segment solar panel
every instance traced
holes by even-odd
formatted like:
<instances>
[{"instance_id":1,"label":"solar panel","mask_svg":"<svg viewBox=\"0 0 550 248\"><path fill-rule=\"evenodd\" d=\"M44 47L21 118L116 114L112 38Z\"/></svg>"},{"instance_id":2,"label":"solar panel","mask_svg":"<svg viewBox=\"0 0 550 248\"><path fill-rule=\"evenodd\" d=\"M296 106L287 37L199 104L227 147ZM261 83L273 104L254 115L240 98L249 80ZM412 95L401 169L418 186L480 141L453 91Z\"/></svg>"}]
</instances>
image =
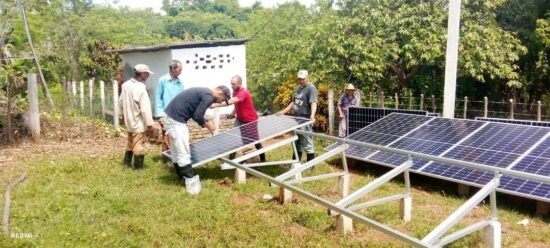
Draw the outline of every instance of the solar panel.
<instances>
[{"instance_id":1,"label":"solar panel","mask_svg":"<svg viewBox=\"0 0 550 248\"><path fill-rule=\"evenodd\" d=\"M433 116L438 114L430 113L426 111L412 110L395 109L377 108L355 107L350 107L348 117L348 134L351 134L363 128L392 113L401 113L408 114L421 115L425 116L429 115Z\"/></svg>"},{"instance_id":2,"label":"solar panel","mask_svg":"<svg viewBox=\"0 0 550 248\"><path fill-rule=\"evenodd\" d=\"M203 139L197 141L190 144L191 156L193 167L197 166L230 154L239 150L244 146L255 144L299 128L310 123L311 120L302 118L280 115L273 115L241 126L233 128L225 132ZM163 153L170 158L171 152L167 151Z\"/></svg>"},{"instance_id":3,"label":"solar panel","mask_svg":"<svg viewBox=\"0 0 550 248\"><path fill-rule=\"evenodd\" d=\"M350 135L348 139L381 145L404 150L488 165L542 175L550 176L550 128L531 126L525 126L468 120L424 117L394 113ZM494 176L494 172L482 171L420 159L413 159L413 165L411 171L421 174L472 185L481 186L490 181ZM499 191L547 201L550 201L550 196L548 192L550 185L512 177L502 177ZM406 161L407 156L365 148L359 148L355 146L351 146L345 153L350 157L391 167L398 166ZM428 118L424 121L418 121L419 118Z\"/></svg>"},{"instance_id":4,"label":"solar panel","mask_svg":"<svg viewBox=\"0 0 550 248\"><path fill-rule=\"evenodd\" d=\"M523 120L511 119L494 118L480 117L476 117L475 120L493 122L498 122L505 123L522 125L535 126L546 127L550 127L550 122L542 121Z\"/></svg>"}]
</instances>

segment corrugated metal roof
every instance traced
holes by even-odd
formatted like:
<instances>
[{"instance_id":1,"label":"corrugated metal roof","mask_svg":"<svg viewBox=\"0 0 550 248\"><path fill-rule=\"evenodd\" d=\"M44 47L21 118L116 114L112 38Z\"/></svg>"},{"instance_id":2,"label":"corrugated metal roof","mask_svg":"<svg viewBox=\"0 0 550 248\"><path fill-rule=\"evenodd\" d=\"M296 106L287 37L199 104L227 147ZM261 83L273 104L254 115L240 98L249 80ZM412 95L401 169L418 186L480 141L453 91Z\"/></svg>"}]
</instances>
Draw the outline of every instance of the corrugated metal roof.
<instances>
[{"instance_id":1,"label":"corrugated metal roof","mask_svg":"<svg viewBox=\"0 0 550 248\"><path fill-rule=\"evenodd\" d=\"M222 40L215 40L199 41L189 42L174 44L163 45L149 46L138 46L120 49L110 50L107 52L116 52L122 54L126 53L141 52L152 52L161 50L172 49L194 48L209 47L227 46L234 45L240 45L246 43L251 39L246 39Z\"/></svg>"}]
</instances>

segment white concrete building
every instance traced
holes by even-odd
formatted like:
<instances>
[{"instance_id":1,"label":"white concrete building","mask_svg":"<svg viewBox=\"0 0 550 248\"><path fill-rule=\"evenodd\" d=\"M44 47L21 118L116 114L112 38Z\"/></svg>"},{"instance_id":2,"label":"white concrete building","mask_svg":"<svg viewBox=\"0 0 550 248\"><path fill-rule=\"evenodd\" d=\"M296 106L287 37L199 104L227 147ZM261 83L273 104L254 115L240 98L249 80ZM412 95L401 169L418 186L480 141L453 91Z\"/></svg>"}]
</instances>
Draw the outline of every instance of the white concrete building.
<instances>
[{"instance_id":1,"label":"white concrete building","mask_svg":"<svg viewBox=\"0 0 550 248\"><path fill-rule=\"evenodd\" d=\"M249 39L241 39L237 40L204 41L196 42L190 42L170 45L166 45L143 47L134 47L123 49L113 50L121 55L124 65L124 80L127 80L133 76L133 67L137 64L147 64L154 73L146 82L151 101L154 107L155 91L158 79L169 72L168 64L171 60L176 59L181 61L183 66L182 72L179 77L183 82L185 90L191 87L204 87L213 88L219 85L224 85L230 88L230 80L233 75L240 75L243 79L243 85L245 88L247 84L246 69L246 53L245 44ZM222 113L228 113L232 111L232 107L227 107L222 109ZM208 110L207 115L212 115L211 110Z\"/></svg>"}]
</instances>

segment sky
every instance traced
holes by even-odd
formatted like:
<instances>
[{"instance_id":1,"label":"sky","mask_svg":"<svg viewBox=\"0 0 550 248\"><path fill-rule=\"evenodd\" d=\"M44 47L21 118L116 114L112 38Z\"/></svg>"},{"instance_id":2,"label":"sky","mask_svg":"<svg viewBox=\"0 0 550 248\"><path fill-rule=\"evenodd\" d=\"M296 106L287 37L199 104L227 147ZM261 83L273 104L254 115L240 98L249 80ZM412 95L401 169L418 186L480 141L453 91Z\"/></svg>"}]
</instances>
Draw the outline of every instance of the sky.
<instances>
[{"instance_id":1,"label":"sky","mask_svg":"<svg viewBox=\"0 0 550 248\"><path fill-rule=\"evenodd\" d=\"M151 7L156 12L161 12L162 0L114 0L116 1L110 0L93 0L94 3L99 4L108 4L116 6L127 6L131 8L146 8ZM260 0L263 7L273 7L279 4L294 1L292 0ZM239 0L240 5L246 7L250 6L256 2L256 0ZM297 0L308 7L315 2L315 0ZM113 2L118 2L114 5Z\"/></svg>"}]
</instances>

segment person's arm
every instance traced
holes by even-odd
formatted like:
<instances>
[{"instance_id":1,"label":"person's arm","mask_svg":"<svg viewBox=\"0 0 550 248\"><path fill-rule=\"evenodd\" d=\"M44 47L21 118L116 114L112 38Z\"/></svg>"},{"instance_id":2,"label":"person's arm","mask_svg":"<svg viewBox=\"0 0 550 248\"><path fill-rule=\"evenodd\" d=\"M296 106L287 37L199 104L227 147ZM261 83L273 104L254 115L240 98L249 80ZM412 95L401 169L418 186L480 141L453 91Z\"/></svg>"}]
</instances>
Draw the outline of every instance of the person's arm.
<instances>
[{"instance_id":1,"label":"person's arm","mask_svg":"<svg viewBox=\"0 0 550 248\"><path fill-rule=\"evenodd\" d=\"M340 119L344 118L342 106L342 102L343 102L342 96L341 96L338 102L338 106L337 107L339 114L339 118L342 118Z\"/></svg>"},{"instance_id":2,"label":"person's arm","mask_svg":"<svg viewBox=\"0 0 550 248\"><path fill-rule=\"evenodd\" d=\"M311 115L310 120L311 118L312 122L315 122L315 118L317 107L317 102L312 102L311 105Z\"/></svg>"},{"instance_id":3,"label":"person's arm","mask_svg":"<svg viewBox=\"0 0 550 248\"><path fill-rule=\"evenodd\" d=\"M159 79L158 83L157 81L157 86L155 96L155 117L164 117L165 115L163 105L164 107L164 100L163 102L164 96L164 84L162 79Z\"/></svg>"},{"instance_id":4,"label":"person's arm","mask_svg":"<svg viewBox=\"0 0 550 248\"><path fill-rule=\"evenodd\" d=\"M286 108L276 113L276 114L283 115L290 111L293 108L294 104L292 101Z\"/></svg>"},{"instance_id":5,"label":"person's arm","mask_svg":"<svg viewBox=\"0 0 550 248\"><path fill-rule=\"evenodd\" d=\"M213 102L214 100L211 96L207 97L203 96L197 107L194 112L192 119L196 121L201 127L205 127L206 120L204 117L206 111Z\"/></svg>"},{"instance_id":6,"label":"person's arm","mask_svg":"<svg viewBox=\"0 0 550 248\"><path fill-rule=\"evenodd\" d=\"M213 103L210 107L211 109L221 107L228 106L225 102L225 101L221 103ZM238 97L233 97L229 100L228 101L229 105L232 105L237 103L241 101Z\"/></svg>"}]
</instances>

